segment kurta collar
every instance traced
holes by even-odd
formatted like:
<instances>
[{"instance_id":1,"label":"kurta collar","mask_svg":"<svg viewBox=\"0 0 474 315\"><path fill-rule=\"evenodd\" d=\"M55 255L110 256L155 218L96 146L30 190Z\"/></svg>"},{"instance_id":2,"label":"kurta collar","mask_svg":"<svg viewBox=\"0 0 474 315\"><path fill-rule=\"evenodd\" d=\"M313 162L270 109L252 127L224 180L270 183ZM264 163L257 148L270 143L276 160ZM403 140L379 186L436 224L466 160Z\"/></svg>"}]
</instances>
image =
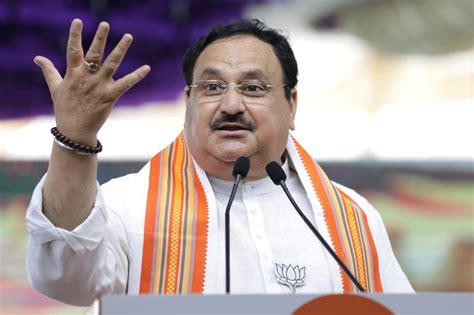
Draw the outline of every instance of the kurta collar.
<instances>
[{"instance_id":1,"label":"kurta collar","mask_svg":"<svg viewBox=\"0 0 474 315\"><path fill-rule=\"evenodd\" d=\"M242 195L243 191L250 190L246 187L251 187L252 193L259 195L268 193L272 192L276 190L280 190L281 188L273 183L268 176L259 180L251 181L245 181L244 179L243 185L239 186L239 187L236 193L237 196ZM232 189L233 185L233 181L227 181L223 180L207 175L210 183L215 193L221 193L230 196ZM288 180L291 175L288 159L287 157L282 167L285 172Z\"/></svg>"}]
</instances>

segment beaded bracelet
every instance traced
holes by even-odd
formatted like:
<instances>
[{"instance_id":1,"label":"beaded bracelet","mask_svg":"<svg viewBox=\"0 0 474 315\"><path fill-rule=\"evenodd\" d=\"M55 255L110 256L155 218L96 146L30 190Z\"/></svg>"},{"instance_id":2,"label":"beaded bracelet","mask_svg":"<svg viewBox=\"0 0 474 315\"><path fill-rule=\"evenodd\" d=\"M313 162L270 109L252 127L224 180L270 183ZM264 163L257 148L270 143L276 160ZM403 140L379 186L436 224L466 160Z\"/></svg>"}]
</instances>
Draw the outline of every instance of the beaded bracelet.
<instances>
[{"instance_id":1,"label":"beaded bracelet","mask_svg":"<svg viewBox=\"0 0 474 315\"><path fill-rule=\"evenodd\" d=\"M57 127L52 127L51 132L55 138L54 140L58 145L75 153L83 155L94 155L102 151L103 147L99 140L97 140L97 147L92 147L88 146L75 142L63 135L58 131Z\"/></svg>"}]
</instances>

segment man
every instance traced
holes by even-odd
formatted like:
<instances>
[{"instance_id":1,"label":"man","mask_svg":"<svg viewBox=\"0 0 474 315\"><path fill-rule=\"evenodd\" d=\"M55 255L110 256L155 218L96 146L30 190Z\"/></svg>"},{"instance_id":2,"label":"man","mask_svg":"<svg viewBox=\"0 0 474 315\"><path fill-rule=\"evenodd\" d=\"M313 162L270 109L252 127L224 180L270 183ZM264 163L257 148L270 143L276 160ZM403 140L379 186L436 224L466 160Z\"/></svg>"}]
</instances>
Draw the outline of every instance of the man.
<instances>
[{"instance_id":1,"label":"man","mask_svg":"<svg viewBox=\"0 0 474 315\"><path fill-rule=\"evenodd\" d=\"M120 95L140 81L151 69L146 65L116 81L112 78L132 41L132 36L126 33L110 55L102 62L109 25L102 22L85 57L81 44L82 22L76 19L71 24L67 53L67 70L63 79L48 59L36 56L35 61L42 69L53 99L57 128L52 130L55 140L47 173L35 189L27 215L29 237L27 263L30 280L39 291L53 298L77 305L87 305L105 293L156 294L195 293L225 293L224 211L232 186L232 170L237 157L244 156L250 159L250 172L238 192L231 211L231 293L317 293L358 291L355 286L300 219L282 191L266 176L265 165L273 160L282 165L288 178L286 183L305 215L318 230L367 291L388 292L413 292L412 288L396 261L380 216L366 200L351 190L329 181L323 171L289 133L293 128L297 105L297 64L290 46L284 37L257 20L243 20L214 28L187 51L183 63L186 111L184 130L172 144L157 154L139 173L112 180L100 187L96 182L97 166L96 154L102 149L96 136ZM133 142L124 144L124 150L133 150Z\"/></svg>"}]
</instances>

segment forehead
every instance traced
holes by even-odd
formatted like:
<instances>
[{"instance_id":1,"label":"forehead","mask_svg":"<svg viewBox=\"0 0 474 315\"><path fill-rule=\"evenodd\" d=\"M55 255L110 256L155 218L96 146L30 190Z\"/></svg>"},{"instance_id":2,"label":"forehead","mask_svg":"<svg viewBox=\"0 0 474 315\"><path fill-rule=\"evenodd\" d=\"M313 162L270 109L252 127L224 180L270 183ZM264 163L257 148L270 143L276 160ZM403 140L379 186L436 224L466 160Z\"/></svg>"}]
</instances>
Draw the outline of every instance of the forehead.
<instances>
[{"instance_id":1,"label":"forehead","mask_svg":"<svg viewBox=\"0 0 474 315\"><path fill-rule=\"evenodd\" d=\"M219 78L228 80L233 79L258 78L271 81L275 83L283 80L283 72L279 61L273 50L272 46L253 36L245 35L240 35L217 40L206 47L199 56L194 67L193 74L193 79Z\"/></svg>"}]
</instances>

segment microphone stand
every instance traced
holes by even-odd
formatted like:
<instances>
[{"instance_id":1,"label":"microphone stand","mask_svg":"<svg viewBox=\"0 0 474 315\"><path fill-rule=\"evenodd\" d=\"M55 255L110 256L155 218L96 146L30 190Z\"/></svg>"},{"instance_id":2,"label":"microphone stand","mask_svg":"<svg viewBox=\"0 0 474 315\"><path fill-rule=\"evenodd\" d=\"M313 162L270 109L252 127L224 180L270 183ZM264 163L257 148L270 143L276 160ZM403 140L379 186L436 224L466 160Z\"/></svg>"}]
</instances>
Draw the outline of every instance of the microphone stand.
<instances>
[{"instance_id":1,"label":"microphone stand","mask_svg":"<svg viewBox=\"0 0 474 315\"><path fill-rule=\"evenodd\" d=\"M231 195L227 204L225 215L225 263L226 273L225 271L226 277L226 294L230 294L230 209L234 199L239 184L242 178L242 174L236 174L232 190Z\"/></svg>"}]
</instances>

